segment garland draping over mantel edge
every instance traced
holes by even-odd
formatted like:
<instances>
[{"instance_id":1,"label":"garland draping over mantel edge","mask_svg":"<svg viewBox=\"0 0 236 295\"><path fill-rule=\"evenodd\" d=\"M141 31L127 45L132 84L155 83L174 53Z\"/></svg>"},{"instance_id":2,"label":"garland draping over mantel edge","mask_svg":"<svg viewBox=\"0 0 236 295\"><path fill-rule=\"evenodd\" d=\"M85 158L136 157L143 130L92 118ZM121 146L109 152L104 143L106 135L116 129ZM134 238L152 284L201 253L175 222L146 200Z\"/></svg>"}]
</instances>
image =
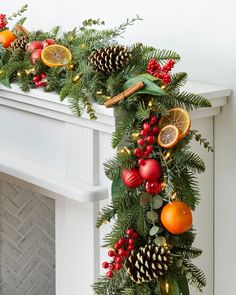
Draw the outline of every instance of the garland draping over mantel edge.
<instances>
[{"instance_id":1,"label":"garland draping over mantel edge","mask_svg":"<svg viewBox=\"0 0 236 295\"><path fill-rule=\"evenodd\" d=\"M160 50L139 43L128 46L119 45L117 40L125 31L127 27L140 20L140 16L130 19L114 29L98 29L104 25L104 21L89 19L84 21L81 26L70 31L61 33L59 25L48 32L39 31L30 32L22 25L27 18L22 18L9 28L9 22L21 16L27 10L27 4L10 16L0 14L0 83L8 87L13 83L17 83L23 91L41 87L46 92L56 92L62 101L67 98L74 113L80 117L84 109L92 120L97 119L93 107L93 102L123 110L123 116L112 136L112 146L117 149L117 155L104 164L105 174L112 182L112 203L101 210L96 227L111 221L113 225L110 233L104 238L104 246L109 248L107 261L102 264L105 274L93 286L95 293L99 295L153 295L189 295L189 284L193 285L201 291L206 284L206 280L202 271L191 262L201 254L201 250L193 247L195 232L192 225L192 213L199 201L200 194L196 174L205 171L204 161L190 149L190 140L195 139L210 151L214 151L207 141L195 130L191 130L191 121L188 111L204 107L210 107L210 102L199 95L181 91L181 87L187 82L187 73L172 73L175 63L180 62L180 55L170 50Z\"/></svg>"}]
</instances>

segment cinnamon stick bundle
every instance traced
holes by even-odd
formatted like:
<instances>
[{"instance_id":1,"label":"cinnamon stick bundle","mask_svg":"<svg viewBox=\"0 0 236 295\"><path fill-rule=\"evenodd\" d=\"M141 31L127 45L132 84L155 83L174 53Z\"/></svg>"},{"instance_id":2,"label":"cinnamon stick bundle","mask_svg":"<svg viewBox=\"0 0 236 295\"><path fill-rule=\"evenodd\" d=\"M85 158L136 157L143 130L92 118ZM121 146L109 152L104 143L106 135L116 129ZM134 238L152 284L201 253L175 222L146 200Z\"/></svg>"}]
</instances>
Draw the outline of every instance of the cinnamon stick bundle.
<instances>
[{"instance_id":1,"label":"cinnamon stick bundle","mask_svg":"<svg viewBox=\"0 0 236 295\"><path fill-rule=\"evenodd\" d=\"M130 96L136 92L144 87L144 82L141 81L136 83L124 91L113 97L104 103L104 104L107 108L110 107L119 102Z\"/></svg>"}]
</instances>

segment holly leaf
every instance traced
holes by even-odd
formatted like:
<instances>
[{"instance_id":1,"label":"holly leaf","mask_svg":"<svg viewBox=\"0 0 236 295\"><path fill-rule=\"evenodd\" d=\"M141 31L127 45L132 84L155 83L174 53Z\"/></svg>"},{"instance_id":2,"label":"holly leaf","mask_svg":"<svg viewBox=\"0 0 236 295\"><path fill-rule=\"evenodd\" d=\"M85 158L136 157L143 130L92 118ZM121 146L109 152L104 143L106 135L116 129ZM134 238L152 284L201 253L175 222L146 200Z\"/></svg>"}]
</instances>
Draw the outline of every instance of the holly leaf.
<instances>
[{"instance_id":1,"label":"holly leaf","mask_svg":"<svg viewBox=\"0 0 236 295\"><path fill-rule=\"evenodd\" d=\"M0 84L1 84L6 87L11 88L10 82L8 77L3 78L5 79L0 80Z\"/></svg>"},{"instance_id":2,"label":"holly leaf","mask_svg":"<svg viewBox=\"0 0 236 295\"><path fill-rule=\"evenodd\" d=\"M151 81L144 76L142 74L135 77L131 78L124 83L123 88L125 90L137 83L142 81L144 83L144 87L140 90L135 93L136 94L147 94L155 96L166 96L167 94L167 92L162 89L152 81Z\"/></svg>"},{"instance_id":3,"label":"holly leaf","mask_svg":"<svg viewBox=\"0 0 236 295\"><path fill-rule=\"evenodd\" d=\"M190 295L190 293L187 279L185 275L181 275L183 276L179 277L177 284L178 283L179 290L181 295Z\"/></svg>"}]
</instances>

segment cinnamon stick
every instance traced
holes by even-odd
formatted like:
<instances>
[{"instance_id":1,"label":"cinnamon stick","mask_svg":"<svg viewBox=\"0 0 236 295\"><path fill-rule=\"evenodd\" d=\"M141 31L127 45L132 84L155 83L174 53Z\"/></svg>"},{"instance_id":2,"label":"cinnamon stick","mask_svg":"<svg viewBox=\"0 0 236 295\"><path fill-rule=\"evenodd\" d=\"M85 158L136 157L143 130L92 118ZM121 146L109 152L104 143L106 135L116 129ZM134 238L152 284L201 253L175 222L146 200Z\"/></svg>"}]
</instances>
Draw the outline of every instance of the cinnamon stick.
<instances>
[{"instance_id":1,"label":"cinnamon stick","mask_svg":"<svg viewBox=\"0 0 236 295\"><path fill-rule=\"evenodd\" d=\"M30 33L24 26L20 24L16 24L15 26L15 30L19 33L23 33L25 36L29 36L30 34Z\"/></svg>"},{"instance_id":2,"label":"cinnamon stick","mask_svg":"<svg viewBox=\"0 0 236 295\"><path fill-rule=\"evenodd\" d=\"M104 103L104 104L107 108L110 107L115 104L121 101L130 96L136 92L144 87L144 82L141 81L136 83L124 91L113 97Z\"/></svg>"}]
</instances>

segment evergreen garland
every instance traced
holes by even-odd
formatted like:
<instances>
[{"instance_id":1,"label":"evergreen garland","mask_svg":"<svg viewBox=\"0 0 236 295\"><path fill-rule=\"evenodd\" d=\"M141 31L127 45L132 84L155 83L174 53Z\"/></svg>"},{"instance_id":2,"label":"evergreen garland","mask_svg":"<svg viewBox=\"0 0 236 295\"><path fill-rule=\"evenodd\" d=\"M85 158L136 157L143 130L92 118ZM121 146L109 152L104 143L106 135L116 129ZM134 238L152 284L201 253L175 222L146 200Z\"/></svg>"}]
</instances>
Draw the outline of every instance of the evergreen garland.
<instances>
[{"instance_id":1,"label":"evergreen garland","mask_svg":"<svg viewBox=\"0 0 236 295\"><path fill-rule=\"evenodd\" d=\"M188 284L194 284L200 291L206 284L205 275L191 261L201 255L201 250L192 246L195 236L195 231L191 228L175 234L167 229L160 217L164 208L176 200L183 202L193 211L199 202L200 194L196 174L205 171L204 161L196 154L191 152L189 144L194 138L208 150L213 151L208 141L201 136L197 130L186 130L184 135L179 137L169 149L159 143L159 136L162 130L161 120L169 115L170 110L178 108L190 111L204 107L210 107L210 101L198 95L179 90L187 82L187 74L183 72L179 73L169 73L175 63L180 61L180 55L170 50L159 50L139 43L129 46L130 58L128 64L116 71L105 75L94 70L89 58L94 51L118 45L117 38L123 35L127 27L142 19L138 16L128 20L116 28L107 30L99 30L98 26L104 25L104 21L89 19L84 21L81 26L68 32L60 33L60 27L56 26L49 32L36 31L29 34L29 42L53 39L55 43L67 47L73 56L71 63L61 67L47 67L40 59L33 65L30 60L31 53L20 48L15 51L0 46L0 83L8 87L13 83L18 83L24 92L36 87L32 78L45 72L46 78L45 91L57 93L61 101L67 98L74 114L81 116L85 109L91 119L95 121L96 117L93 106L94 102L101 104L109 101L112 97L131 89L138 82L142 82L143 88L133 93L115 105L122 113L121 120L112 136L112 147L118 149L117 155L104 164L105 174L112 182L112 203L101 210L97 223L97 227L113 220L112 231L104 238L104 246L114 249L113 254L123 259L127 259L131 252L135 255L140 247L148 245L163 245L169 249L174 262L162 276L147 283L137 284L132 281L126 272L124 260L120 268L114 271L115 263L111 263L104 268L111 268L107 276L100 278L93 286L96 295L166 295L189 295L189 289ZM145 161L151 159L159 163L161 172L159 185L155 193L148 191L147 182L142 180L137 186L141 173L141 167ZM153 132L149 135L155 139L151 144L147 144L149 139L143 135L145 126L152 124ZM8 21L21 15L28 7L25 6L7 19ZM142 145L149 145L150 154L139 155ZM119 249L118 241L131 242L130 252L125 250L128 245L124 244ZM124 171L137 176L125 178ZM125 253L118 255L118 249ZM134 186L130 186L130 181L135 182ZM131 234L135 235L135 245ZM121 50L119 61L123 58Z\"/></svg>"}]
</instances>

